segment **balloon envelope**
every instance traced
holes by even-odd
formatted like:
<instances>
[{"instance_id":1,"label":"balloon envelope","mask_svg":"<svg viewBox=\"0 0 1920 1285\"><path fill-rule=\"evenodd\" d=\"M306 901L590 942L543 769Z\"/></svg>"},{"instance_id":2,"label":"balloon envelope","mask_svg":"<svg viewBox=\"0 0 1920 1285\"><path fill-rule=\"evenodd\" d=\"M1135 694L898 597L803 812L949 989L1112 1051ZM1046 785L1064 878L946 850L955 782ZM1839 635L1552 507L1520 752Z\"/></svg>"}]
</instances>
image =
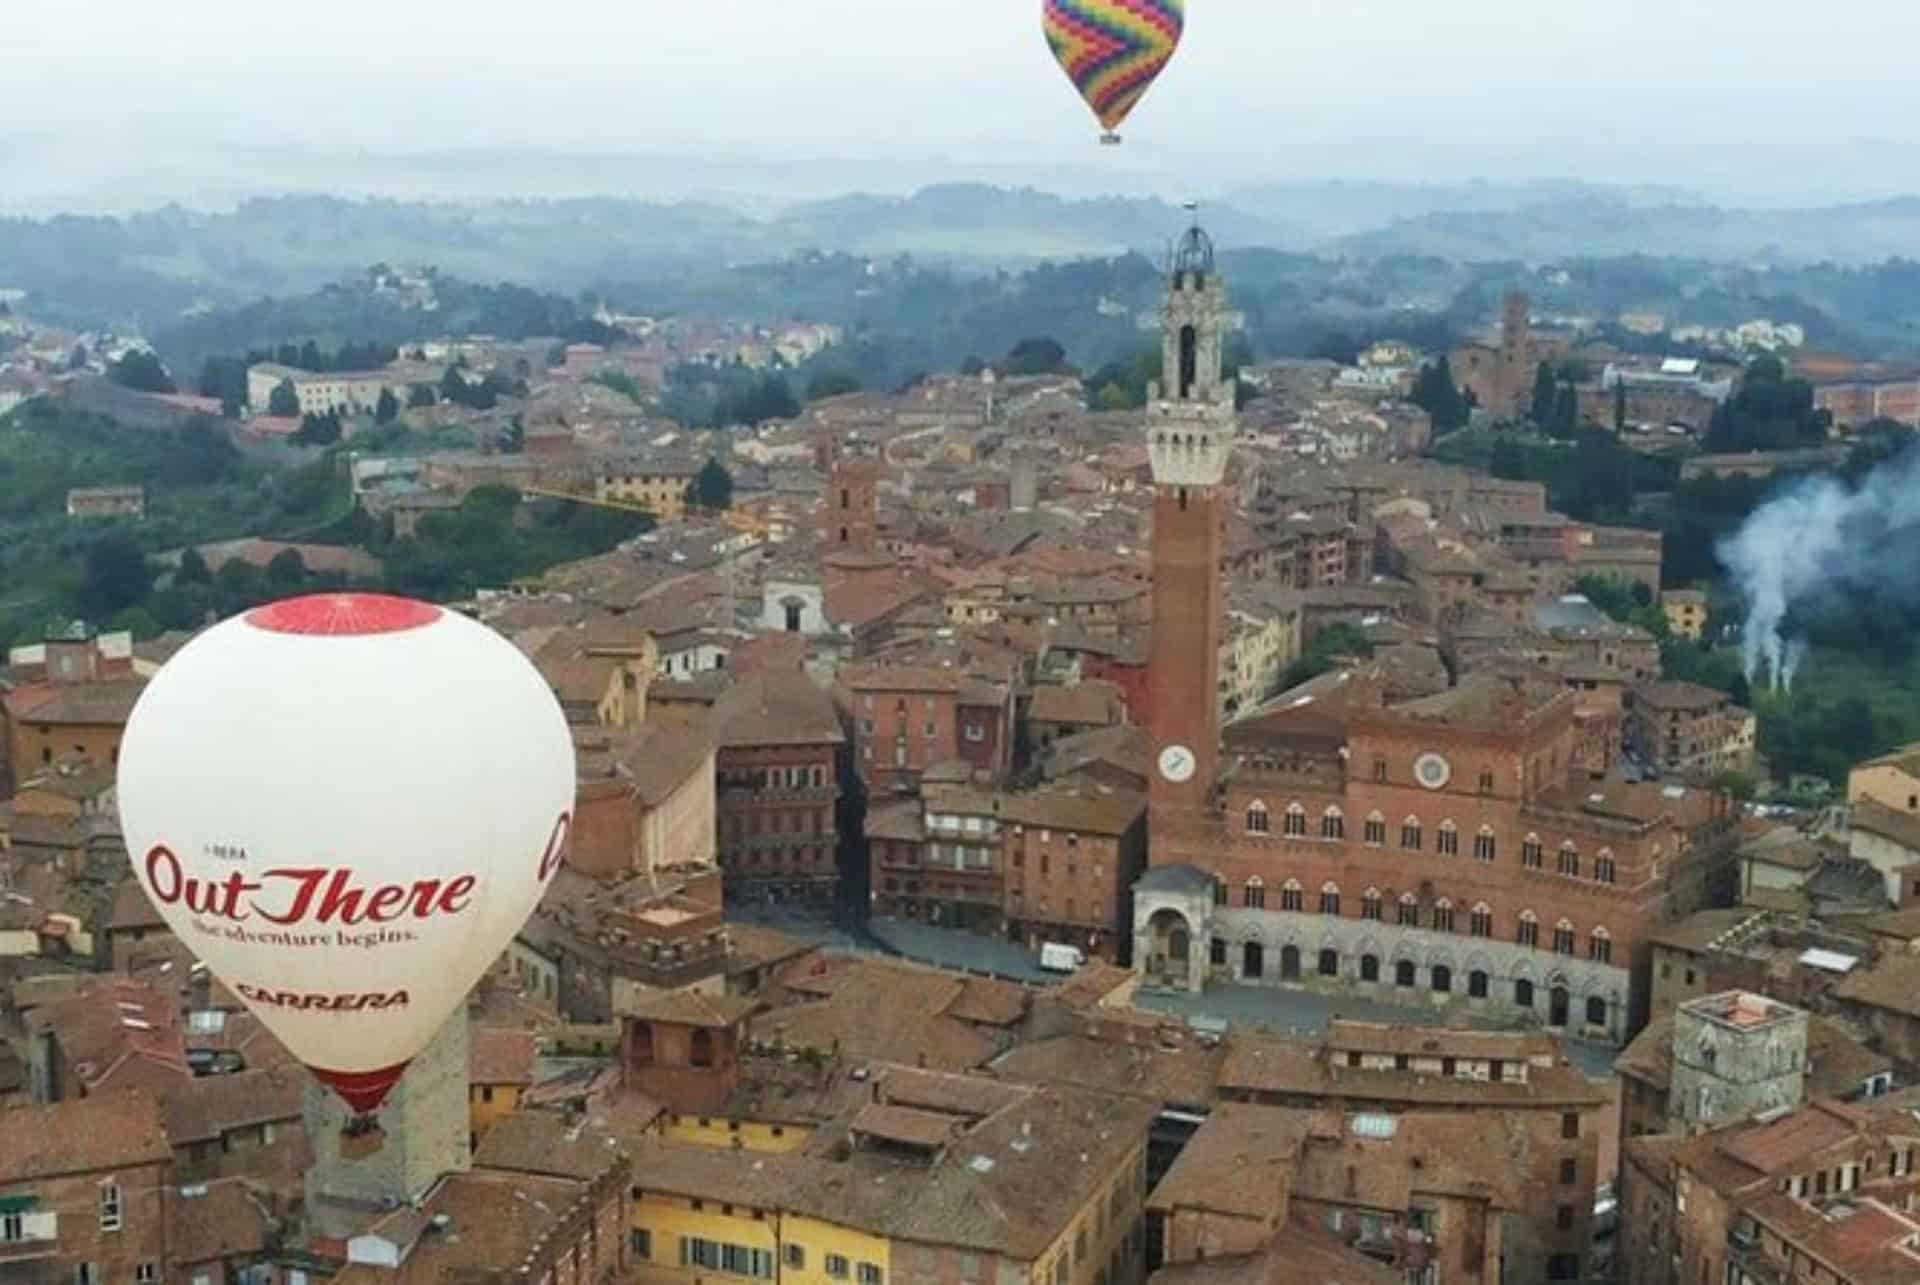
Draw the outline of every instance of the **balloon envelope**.
<instances>
[{"instance_id":1,"label":"balloon envelope","mask_svg":"<svg viewBox=\"0 0 1920 1285\"><path fill-rule=\"evenodd\" d=\"M342 594L286 600L225 621L188 643L148 684L128 721L118 769L119 808L135 872L166 923L287 1047L358 1112L371 1112L525 922L566 851L575 791L573 747L565 719L548 685L522 653L486 627L441 608L397 598Z\"/></svg>"},{"instance_id":2,"label":"balloon envelope","mask_svg":"<svg viewBox=\"0 0 1920 1285\"><path fill-rule=\"evenodd\" d=\"M1043 26L1054 56L1104 128L1110 131L1118 129L1174 55L1183 32L1185 0L1044 0Z\"/></svg>"}]
</instances>

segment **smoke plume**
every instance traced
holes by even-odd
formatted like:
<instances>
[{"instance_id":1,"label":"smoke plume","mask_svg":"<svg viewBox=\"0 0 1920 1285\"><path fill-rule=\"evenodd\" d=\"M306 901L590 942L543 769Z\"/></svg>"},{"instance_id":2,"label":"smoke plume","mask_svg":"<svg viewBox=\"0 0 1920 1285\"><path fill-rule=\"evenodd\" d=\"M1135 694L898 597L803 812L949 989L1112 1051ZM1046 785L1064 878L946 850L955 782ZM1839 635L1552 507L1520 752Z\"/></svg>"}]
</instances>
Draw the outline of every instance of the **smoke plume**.
<instances>
[{"instance_id":1,"label":"smoke plume","mask_svg":"<svg viewBox=\"0 0 1920 1285\"><path fill-rule=\"evenodd\" d=\"M1819 592L1870 589L1911 599L1920 595L1920 468L1920 448L1910 448L1872 471L1856 487L1830 476L1803 479L1767 501L1750 516L1739 531L1718 543L1717 554L1740 588L1748 610L1742 637L1744 667L1749 684L1765 674L1774 690L1788 690L1806 654L1804 639L1786 637L1787 617L1794 606Z\"/></svg>"}]
</instances>

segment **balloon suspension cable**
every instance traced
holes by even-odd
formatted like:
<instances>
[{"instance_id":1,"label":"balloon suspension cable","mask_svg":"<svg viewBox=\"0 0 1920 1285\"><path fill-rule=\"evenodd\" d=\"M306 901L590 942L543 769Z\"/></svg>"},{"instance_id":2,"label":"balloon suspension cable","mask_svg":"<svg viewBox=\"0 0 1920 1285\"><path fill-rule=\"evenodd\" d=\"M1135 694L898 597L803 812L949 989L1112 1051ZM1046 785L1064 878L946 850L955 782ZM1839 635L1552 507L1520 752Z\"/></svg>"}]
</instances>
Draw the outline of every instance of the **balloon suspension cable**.
<instances>
[{"instance_id":1,"label":"balloon suspension cable","mask_svg":"<svg viewBox=\"0 0 1920 1285\"><path fill-rule=\"evenodd\" d=\"M1106 146L1117 146L1122 144L1122 137L1118 132L1109 131L1102 134L1100 138L1101 145Z\"/></svg>"},{"instance_id":2,"label":"balloon suspension cable","mask_svg":"<svg viewBox=\"0 0 1920 1285\"><path fill-rule=\"evenodd\" d=\"M342 1136L353 1137L360 1137L380 1132L380 1127L376 1113L356 1113L349 1116L341 1130Z\"/></svg>"}]
</instances>

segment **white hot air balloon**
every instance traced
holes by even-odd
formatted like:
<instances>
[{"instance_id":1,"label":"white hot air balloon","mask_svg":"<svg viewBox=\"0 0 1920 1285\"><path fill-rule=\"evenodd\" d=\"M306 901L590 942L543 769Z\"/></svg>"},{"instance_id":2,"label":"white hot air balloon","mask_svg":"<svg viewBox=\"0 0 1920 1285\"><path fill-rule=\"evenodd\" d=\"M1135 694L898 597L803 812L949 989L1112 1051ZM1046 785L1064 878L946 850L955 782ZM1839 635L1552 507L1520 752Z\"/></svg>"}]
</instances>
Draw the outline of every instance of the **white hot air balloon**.
<instances>
[{"instance_id":1,"label":"white hot air balloon","mask_svg":"<svg viewBox=\"0 0 1920 1285\"><path fill-rule=\"evenodd\" d=\"M227 620L190 642L150 681L129 718L118 768L119 807L134 870L168 926L319 1079L337 1091L365 1127L391 1087L525 923L566 852L575 794L574 753L565 719L548 685L521 652L485 626L435 606L393 597L339 593L282 601Z\"/></svg>"}]
</instances>

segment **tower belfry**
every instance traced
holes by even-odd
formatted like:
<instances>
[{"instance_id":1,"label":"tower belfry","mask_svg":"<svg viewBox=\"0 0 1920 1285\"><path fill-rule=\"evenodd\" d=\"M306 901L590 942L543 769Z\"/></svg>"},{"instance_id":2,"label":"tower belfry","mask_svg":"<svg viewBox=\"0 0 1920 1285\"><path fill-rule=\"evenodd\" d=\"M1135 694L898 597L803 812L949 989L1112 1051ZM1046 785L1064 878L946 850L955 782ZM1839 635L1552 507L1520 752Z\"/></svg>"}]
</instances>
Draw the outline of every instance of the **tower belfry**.
<instances>
[{"instance_id":1,"label":"tower belfry","mask_svg":"<svg viewBox=\"0 0 1920 1285\"><path fill-rule=\"evenodd\" d=\"M1149 804L1159 812L1200 810L1210 805L1218 753L1219 652L1223 610L1221 571L1227 501L1224 484L1235 428L1234 387L1223 378L1224 340L1231 322L1225 286L1217 270L1212 242L1196 221L1176 246L1170 259L1162 311L1163 368L1161 381L1150 387L1147 414L1149 458L1155 489L1153 549L1153 626L1149 680L1150 719L1155 757Z\"/></svg>"}]
</instances>

